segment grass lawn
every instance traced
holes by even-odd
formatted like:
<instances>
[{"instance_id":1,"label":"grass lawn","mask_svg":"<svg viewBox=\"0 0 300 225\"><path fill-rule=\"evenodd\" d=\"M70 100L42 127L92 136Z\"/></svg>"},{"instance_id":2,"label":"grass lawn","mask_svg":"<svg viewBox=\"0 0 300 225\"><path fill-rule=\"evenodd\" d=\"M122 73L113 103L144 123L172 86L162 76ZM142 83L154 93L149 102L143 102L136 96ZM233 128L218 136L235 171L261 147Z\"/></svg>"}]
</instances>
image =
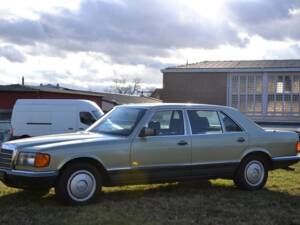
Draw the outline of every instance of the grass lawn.
<instances>
[{"instance_id":1,"label":"grass lawn","mask_svg":"<svg viewBox=\"0 0 300 225\"><path fill-rule=\"evenodd\" d=\"M98 203L80 207L69 207L63 206L56 201L53 190L47 195L41 198L26 194L20 190L5 187L0 181L0 225L25 225L38 224L42 225L55 224L85 225L94 224L144 224L222 224L235 225L239 224L286 225L300 225L300 163L295 166L296 171L289 171L279 170L270 172L269 180L265 189L259 191L249 192L236 189L231 181L223 180L212 180L205 182L178 184L143 185L112 188L105 188L104 193L99 195Z\"/></svg>"}]
</instances>

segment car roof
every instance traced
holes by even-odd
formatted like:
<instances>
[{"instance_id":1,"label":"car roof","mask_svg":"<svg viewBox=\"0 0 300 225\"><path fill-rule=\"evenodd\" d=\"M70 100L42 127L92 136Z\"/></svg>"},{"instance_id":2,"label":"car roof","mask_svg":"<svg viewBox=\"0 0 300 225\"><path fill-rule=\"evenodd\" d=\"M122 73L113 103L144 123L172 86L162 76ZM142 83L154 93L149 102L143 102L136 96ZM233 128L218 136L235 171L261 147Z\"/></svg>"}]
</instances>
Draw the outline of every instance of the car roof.
<instances>
[{"instance_id":1,"label":"car roof","mask_svg":"<svg viewBox=\"0 0 300 225\"><path fill-rule=\"evenodd\" d=\"M231 107L218 105L204 104L186 103L143 103L141 104L128 104L120 106L118 107L130 107L137 108L156 109L161 109L174 108L183 109L192 108L219 109L232 109Z\"/></svg>"}]
</instances>

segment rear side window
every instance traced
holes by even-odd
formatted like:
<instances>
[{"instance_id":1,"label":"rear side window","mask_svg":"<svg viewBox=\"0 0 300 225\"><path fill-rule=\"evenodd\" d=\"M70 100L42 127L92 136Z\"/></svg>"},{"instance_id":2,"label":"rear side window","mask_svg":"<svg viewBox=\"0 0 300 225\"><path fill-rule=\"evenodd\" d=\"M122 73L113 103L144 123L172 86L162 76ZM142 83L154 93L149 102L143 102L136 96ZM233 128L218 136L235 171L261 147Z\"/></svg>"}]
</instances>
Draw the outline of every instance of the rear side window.
<instances>
[{"instance_id":1,"label":"rear side window","mask_svg":"<svg viewBox=\"0 0 300 225\"><path fill-rule=\"evenodd\" d=\"M90 112L80 112L80 122L84 124L89 126L93 124L96 120L91 114Z\"/></svg>"},{"instance_id":2,"label":"rear side window","mask_svg":"<svg viewBox=\"0 0 300 225\"><path fill-rule=\"evenodd\" d=\"M219 119L218 114L216 111L212 111L194 110L189 110L188 113L189 118L192 131L193 134L215 134L222 133L222 131L221 124Z\"/></svg>"},{"instance_id":3,"label":"rear side window","mask_svg":"<svg viewBox=\"0 0 300 225\"><path fill-rule=\"evenodd\" d=\"M222 120L225 127L225 130L228 132L242 132L243 130L229 117L225 114L221 112L220 115L221 120Z\"/></svg>"}]
</instances>

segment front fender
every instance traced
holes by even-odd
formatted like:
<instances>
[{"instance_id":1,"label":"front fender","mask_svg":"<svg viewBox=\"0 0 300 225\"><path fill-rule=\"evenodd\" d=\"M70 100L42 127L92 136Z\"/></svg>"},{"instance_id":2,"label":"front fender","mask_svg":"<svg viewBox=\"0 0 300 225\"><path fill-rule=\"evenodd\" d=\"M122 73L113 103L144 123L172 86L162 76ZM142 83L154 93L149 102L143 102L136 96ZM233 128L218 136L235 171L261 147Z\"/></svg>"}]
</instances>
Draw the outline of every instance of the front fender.
<instances>
[{"instance_id":1,"label":"front fender","mask_svg":"<svg viewBox=\"0 0 300 225\"><path fill-rule=\"evenodd\" d=\"M103 167L106 171L106 167L104 163L97 157L93 155L87 154L83 155L73 155L63 159L58 165L57 168L57 170L61 170L66 164L73 160L79 159L83 158L81 159L91 159L96 161L103 166Z\"/></svg>"}]
</instances>

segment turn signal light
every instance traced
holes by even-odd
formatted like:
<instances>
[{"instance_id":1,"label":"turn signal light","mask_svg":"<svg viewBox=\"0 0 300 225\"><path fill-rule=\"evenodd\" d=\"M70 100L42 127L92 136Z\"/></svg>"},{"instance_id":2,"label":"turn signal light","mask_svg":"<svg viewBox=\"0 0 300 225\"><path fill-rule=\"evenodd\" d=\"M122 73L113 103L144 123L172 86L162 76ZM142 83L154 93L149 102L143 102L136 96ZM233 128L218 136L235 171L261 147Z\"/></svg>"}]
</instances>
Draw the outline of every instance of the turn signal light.
<instances>
[{"instance_id":1,"label":"turn signal light","mask_svg":"<svg viewBox=\"0 0 300 225\"><path fill-rule=\"evenodd\" d=\"M38 153L37 153L35 157L35 161L34 166L38 168L47 167L49 165L50 161L50 156L48 154Z\"/></svg>"},{"instance_id":2,"label":"turn signal light","mask_svg":"<svg viewBox=\"0 0 300 225\"><path fill-rule=\"evenodd\" d=\"M300 141L298 141L296 145L296 149L298 153L299 152L300 154Z\"/></svg>"}]
</instances>

